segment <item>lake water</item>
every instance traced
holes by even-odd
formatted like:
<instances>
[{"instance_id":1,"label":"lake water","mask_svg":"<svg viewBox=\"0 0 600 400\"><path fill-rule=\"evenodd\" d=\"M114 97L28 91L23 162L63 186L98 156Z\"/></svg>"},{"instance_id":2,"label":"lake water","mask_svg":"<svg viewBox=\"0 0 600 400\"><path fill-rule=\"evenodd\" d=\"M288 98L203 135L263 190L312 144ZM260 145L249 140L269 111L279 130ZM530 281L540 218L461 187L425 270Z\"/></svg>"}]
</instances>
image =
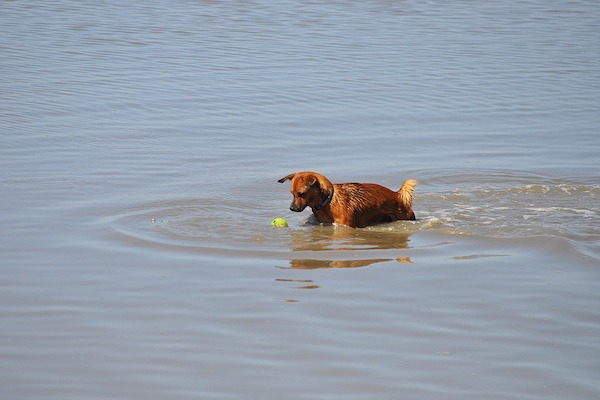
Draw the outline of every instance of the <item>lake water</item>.
<instances>
[{"instance_id":1,"label":"lake water","mask_svg":"<svg viewBox=\"0 0 600 400\"><path fill-rule=\"evenodd\" d=\"M61 1L40 2L6 1L0 5L0 187L3 228L0 234L0 398L18 399L600 399L600 4L596 1L447 2L417 1L324 2L252 1ZM373 182L397 189L406 178L418 179L413 205L418 219L358 229L310 224L309 212L291 213L289 186L276 181L291 172L308 169L321 172L335 182ZM287 218L289 229L269 226L275 217Z\"/></svg>"}]
</instances>

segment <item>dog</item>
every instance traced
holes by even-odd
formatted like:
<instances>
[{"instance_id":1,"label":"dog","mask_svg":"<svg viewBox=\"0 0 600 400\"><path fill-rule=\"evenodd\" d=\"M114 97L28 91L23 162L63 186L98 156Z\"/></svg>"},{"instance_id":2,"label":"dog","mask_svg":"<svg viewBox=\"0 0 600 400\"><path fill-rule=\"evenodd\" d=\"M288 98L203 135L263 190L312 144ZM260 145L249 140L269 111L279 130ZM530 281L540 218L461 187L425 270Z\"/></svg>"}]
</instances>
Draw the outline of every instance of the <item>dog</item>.
<instances>
[{"instance_id":1,"label":"dog","mask_svg":"<svg viewBox=\"0 0 600 400\"><path fill-rule=\"evenodd\" d=\"M300 212L309 206L317 220L321 223L343 225L355 228L360 228L375 224L390 222L398 220L415 220L415 215L412 209L412 197L417 181L413 179L406 180L397 192L377 184L367 183L350 183L334 184L323 175L315 172L305 171L290 174L277 181L281 183L291 179L293 200L290 206L291 211Z\"/></svg>"}]
</instances>

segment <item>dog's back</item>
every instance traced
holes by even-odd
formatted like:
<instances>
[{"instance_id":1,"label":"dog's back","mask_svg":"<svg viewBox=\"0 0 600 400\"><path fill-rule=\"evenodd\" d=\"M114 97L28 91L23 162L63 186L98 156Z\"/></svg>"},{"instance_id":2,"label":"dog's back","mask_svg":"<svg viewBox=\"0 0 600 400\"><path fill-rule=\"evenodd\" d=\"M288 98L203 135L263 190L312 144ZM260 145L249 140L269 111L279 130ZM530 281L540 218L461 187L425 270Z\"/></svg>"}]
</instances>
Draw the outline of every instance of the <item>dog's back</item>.
<instances>
[{"instance_id":1,"label":"dog's back","mask_svg":"<svg viewBox=\"0 0 600 400\"><path fill-rule=\"evenodd\" d=\"M399 191L395 192L381 185L368 183L352 183L334 184L334 194L330 209L334 222L343 221L342 224L356 227L360 227L399 220L414 220L415 216L412 207L412 193L416 184L416 180L407 180Z\"/></svg>"}]
</instances>

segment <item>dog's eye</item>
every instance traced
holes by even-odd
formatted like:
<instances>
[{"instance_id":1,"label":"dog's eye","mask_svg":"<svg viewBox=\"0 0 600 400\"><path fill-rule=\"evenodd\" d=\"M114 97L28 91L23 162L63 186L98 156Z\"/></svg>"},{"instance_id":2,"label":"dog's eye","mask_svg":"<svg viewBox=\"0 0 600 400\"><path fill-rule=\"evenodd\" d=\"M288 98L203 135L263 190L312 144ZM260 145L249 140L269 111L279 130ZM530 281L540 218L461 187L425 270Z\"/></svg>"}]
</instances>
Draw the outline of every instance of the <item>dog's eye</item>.
<instances>
[{"instance_id":1,"label":"dog's eye","mask_svg":"<svg viewBox=\"0 0 600 400\"><path fill-rule=\"evenodd\" d=\"M306 192L299 192L297 195L298 197L303 198L306 196Z\"/></svg>"}]
</instances>

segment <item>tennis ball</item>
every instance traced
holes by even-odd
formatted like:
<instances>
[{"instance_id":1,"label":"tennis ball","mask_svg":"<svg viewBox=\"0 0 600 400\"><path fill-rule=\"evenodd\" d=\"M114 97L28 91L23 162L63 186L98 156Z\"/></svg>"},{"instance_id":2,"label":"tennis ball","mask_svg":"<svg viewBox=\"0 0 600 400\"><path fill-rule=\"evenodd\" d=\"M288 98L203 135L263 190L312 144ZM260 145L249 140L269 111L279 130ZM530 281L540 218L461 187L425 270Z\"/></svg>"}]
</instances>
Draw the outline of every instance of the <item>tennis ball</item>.
<instances>
[{"instance_id":1,"label":"tennis ball","mask_svg":"<svg viewBox=\"0 0 600 400\"><path fill-rule=\"evenodd\" d=\"M275 227L288 227L288 225L287 221L283 218L275 218L271 223L272 226Z\"/></svg>"}]
</instances>

